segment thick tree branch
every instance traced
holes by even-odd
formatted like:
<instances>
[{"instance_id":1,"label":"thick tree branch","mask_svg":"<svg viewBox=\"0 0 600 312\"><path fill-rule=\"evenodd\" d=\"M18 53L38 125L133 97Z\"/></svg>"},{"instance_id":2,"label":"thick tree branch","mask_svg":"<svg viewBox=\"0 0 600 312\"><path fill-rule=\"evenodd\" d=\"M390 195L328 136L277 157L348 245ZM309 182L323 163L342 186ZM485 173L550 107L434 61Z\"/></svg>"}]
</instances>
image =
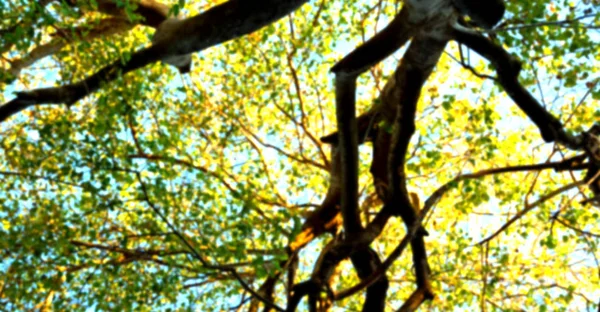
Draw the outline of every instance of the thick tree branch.
<instances>
[{"instance_id":1,"label":"thick tree branch","mask_svg":"<svg viewBox=\"0 0 600 312\"><path fill-rule=\"evenodd\" d=\"M335 81L336 107L338 134L337 140L341 155L341 177L343 181L341 193L341 207L345 231L348 237L358 235L362 229L358 208L358 149L359 135L356 118L356 78L361 74L390 55L407 42L415 28L408 23L409 10L406 6L390 24L375 36L350 53L334 66L331 71L336 74Z\"/></svg>"},{"instance_id":2,"label":"thick tree branch","mask_svg":"<svg viewBox=\"0 0 600 312\"><path fill-rule=\"evenodd\" d=\"M343 219L344 229L348 237L357 235L362 231L362 227L358 207L358 134L356 120L356 105L355 101L356 83L357 75L347 75L337 73L335 81L336 105L336 109L339 139L339 147L341 155L341 178L343 182L341 190L341 208Z\"/></svg>"},{"instance_id":3,"label":"thick tree branch","mask_svg":"<svg viewBox=\"0 0 600 312\"><path fill-rule=\"evenodd\" d=\"M595 123L587 132L583 134L584 146L586 153L590 160L588 170L584 179L588 185L592 192L594 197L591 201L600 204L600 123Z\"/></svg>"},{"instance_id":4,"label":"thick tree branch","mask_svg":"<svg viewBox=\"0 0 600 312\"><path fill-rule=\"evenodd\" d=\"M416 106L422 86L433 69L445 47L445 42L425 37L414 39L409 48L399 68L387 83L381 96L382 102L381 106L373 108L378 112L368 118L381 118L390 122L397 116L394 135L396 142L393 156L389 153L392 136L383 129L378 129L374 146L373 160L371 169L379 194L387 203L364 233L361 243L370 244L369 239L375 239L379 234L393 212L402 216L406 224L409 233L392 254L380 268L361 281L359 285L337 295L336 300L347 297L376 282L399 256L411 240L413 247L413 260L417 269L418 287L417 292L428 295L421 297L429 299L433 296L428 276L428 267L422 234L424 230L419 230L420 234L414 237L410 234L413 228L421 229L420 222L416 223L418 217L409 200L406 191L404 169L404 160L410 139L415 128L414 121ZM388 184L391 179L396 180L396 187L388 188ZM337 141L337 134L329 136L333 142ZM388 178L388 172L394 172ZM391 162L392 168L387 167Z\"/></svg>"},{"instance_id":5,"label":"thick tree branch","mask_svg":"<svg viewBox=\"0 0 600 312\"><path fill-rule=\"evenodd\" d=\"M378 279L369 285L366 292L365 302L363 304L363 311L371 311L375 312L380 311L385 312L387 291L389 286L389 282L386 276L382 276ZM381 266L381 261L375 251L371 248L365 248L365 249L354 252L350 257L360 279L363 280L373 275L377 268Z\"/></svg>"},{"instance_id":6,"label":"thick tree branch","mask_svg":"<svg viewBox=\"0 0 600 312\"><path fill-rule=\"evenodd\" d=\"M547 111L519 82L518 78L521 68L520 62L510 55L505 49L478 33L462 28L455 28L454 33L454 39L460 43L465 45L490 61L497 70L499 81L507 93L515 102L537 126L540 130L543 139L547 142L557 142L562 144L571 149L582 149L582 143L580 138L574 137L566 133L562 124L559 120Z\"/></svg>"},{"instance_id":7,"label":"thick tree branch","mask_svg":"<svg viewBox=\"0 0 600 312\"><path fill-rule=\"evenodd\" d=\"M388 178L390 182L390 193L385 198L385 205L393 207L394 211L398 213L407 227L407 231L420 222L418 207L413 207L406 188L405 162L410 141L415 129L416 108L420 95L421 89L432 72L445 48L447 41L429 37L415 37L402 61L401 70L394 75L398 84L402 86L398 104L399 105L394 123L389 156ZM411 240L411 245L417 280L418 292L423 294L421 302L426 299L432 299L434 295L429 277L429 268L423 236L426 232L422 228L417 235Z\"/></svg>"},{"instance_id":8,"label":"thick tree branch","mask_svg":"<svg viewBox=\"0 0 600 312\"><path fill-rule=\"evenodd\" d=\"M162 40L155 45L141 50L133 54L130 60L123 64L119 61L105 67L82 81L61 87L45 88L24 92L18 92L16 98L0 107L0 122L29 107L44 104L65 104L69 106L100 88L101 84L111 81L124 74L170 56L187 54L199 51L238 37L251 33L274 22L297 9L309 0L257 0L253 1L239 0L231 0L222 4L218 5L199 15L185 20L179 24L180 29L175 32L176 36L166 40Z\"/></svg>"},{"instance_id":9,"label":"thick tree branch","mask_svg":"<svg viewBox=\"0 0 600 312\"><path fill-rule=\"evenodd\" d=\"M336 111L338 130L337 145L340 149L341 159L341 176L343 183L341 189L341 207L346 241L354 241L358 237L364 234L358 207L358 153L359 135L356 117L356 80L359 75L391 54L407 42L415 28L408 23L408 16L410 11L409 6L403 8L399 15L382 31L348 55L334 66L332 70L336 75L335 79ZM371 275L381 263L376 253L371 249L367 247L371 242L367 242L364 247L357 250L344 244L339 245L342 250L354 250L349 253L353 264L360 278L365 278ZM389 285L387 279L381 279L368 288L363 310L368 311L384 311L387 291ZM339 257L345 253L337 251L324 255L323 266L315 276L316 283L320 284L331 276L333 270L346 255Z\"/></svg>"},{"instance_id":10,"label":"thick tree branch","mask_svg":"<svg viewBox=\"0 0 600 312\"><path fill-rule=\"evenodd\" d=\"M383 228L391 216L391 211L384 208L359 236L352 240L337 240L331 247L324 251L319 261L318 270L314 271L312 277L308 280L294 286L294 291L292 297L288 303L288 311L294 311L298 303L304 295L308 295L312 292L317 292L322 291L325 286L323 282L329 280L338 264L343 260L358 252L368 249L370 244L380 235ZM375 289L383 290L383 285L376 284ZM381 298L385 298L378 295L373 290L373 296ZM373 258L371 261L378 261ZM367 273L372 272L367 269ZM369 286L373 285L372 282Z\"/></svg>"},{"instance_id":11,"label":"thick tree branch","mask_svg":"<svg viewBox=\"0 0 600 312\"><path fill-rule=\"evenodd\" d=\"M346 56L332 67L331 71L334 73L344 73L348 75L359 75L389 56L404 45L408 41L412 34L416 29L413 25L409 24L409 20L408 16L410 13L408 8L403 8L399 14L381 31Z\"/></svg>"},{"instance_id":12,"label":"thick tree branch","mask_svg":"<svg viewBox=\"0 0 600 312\"><path fill-rule=\"evenodd\" d=\"M445 47L445 42L429 38L415 38L410 46L400 66L392 79L388 82L391 87L383 96L383 101L391 101L383 105L393 106L401 104L402 110L395 110L401 119L406 117L408 121L400 125L406 130L395 134L400 143L396 144L396 151L406 149L410 140L410 136L414 131L414 113L421 87L433 69ZM350 240L347 239L334 245L323 257L321 268L309 281L299 284L304 287L311 281L313 286L319 288L323 287L320 281L326 281L340 261L357 253L365 252L352 261L357 265L357 270L365 279L371 277L379 266L378 258L361 258L368 254L369 246L379 235L398 205L387 204L365 230L361 231ZM416 254L413 258L418 271L419 289L424 289L429 299L432 295L427 274L429 269L427 263L422 234L420 240L413 239ZM365 305L365 309L377 308L385 297L380 291L388 288L385 280L378 281L379 277L368 282L368 286L373 287L373 292L366 291L369 306ZM406 226L411 229L418 217L409 202L407 208L413 213L414 220ZM394 164L402 165L405 153L400 152L402 156L401 164L393 158ZM343 146L344 138L340 130L341 138L337 141ZM378 299L369 299L370 292L374 297ZM375 295L375 289L379 289L379 295ZM403 167L394 170L403 172ZM343 96L352 96L346 92ZM344 182L348 184L348 180L343 178ZM347 110L347 105L342 107ZM425 50L429 53L421 53ZM296 296L294 300L300 300ZM292 302L292 306L298 303ZM350 78L346 76L342 79ZM387 140L388 145L391 141ZM308 294L308 290L304 294Z\"/></svg>"}]
</instances>

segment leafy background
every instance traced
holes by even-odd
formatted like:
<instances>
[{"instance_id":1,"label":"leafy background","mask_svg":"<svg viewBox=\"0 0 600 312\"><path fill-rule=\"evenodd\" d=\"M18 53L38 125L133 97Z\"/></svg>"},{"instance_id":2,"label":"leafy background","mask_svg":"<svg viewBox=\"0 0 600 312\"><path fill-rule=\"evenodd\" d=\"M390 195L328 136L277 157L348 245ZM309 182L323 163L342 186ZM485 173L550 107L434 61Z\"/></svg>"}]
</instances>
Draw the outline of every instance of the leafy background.
<instances>
[{"instance_id":1,"label":"leafy background","mask_svg":"<svg viewBox=\"0 0 600 312\"><path fill-rule=\"evenodd\" d=\"M256 289L285 255L285 247L298 233L304 217L320 203L328 184L329 147L318 140L335 130L334 97L329 68L346 53L384 27L402 5L395 0L312 1L293 14L258 32L193 55L193 72L186 77L160 62L120 78L70 108L45 107L28 110L0 125L0 308L8 311L25 310L228 310L247 298L237 280L197 263L155 210L163 214L210 262L233 265ZM582 178L578 173L544 171L504 174L455 184L427 220L427 246L436 296L423 310L534 310L573 311L597 309L600 283L598 208L580 204L585 188L573 189L544 201L487 244L478 244L517 214L556 189ZM451 43L428 83L420 101L413 155L408 163L409 189L424 199L455 176L484 169L545 162L569 156L558 147L543 143L535 127L491 80L479 78L459 63L459 46ZM493 35L526 66L520 81L572 131L585 130L600 119L598 77L598 6L580 1L514 1L508 2L508 12L499 31ZM96 13L82 13L57 3L44 8L31 0L0 1L2 27L23 23L17 34L0 38L3 47L0 64L4 69L1 103L11 99L13 91L77 81L116 59L126 59L138 48L148 44L154 30L138 26L129 31L89 42L72 35L63 49L16 74L7 74L10 64L56 36L58 28L68 33L75 25L91 25L101 17ZM371 106L400 58L400 52L360 77L358 108L362 113ZM414 279L410 258L404 255L387 274L391 282L389 309L400 305L411 293ZM405 232L403 224L393 219L374 246L381 257L388 254ZM361 204L366 218L378 210L366 160L361 166ZM319 251L330 239L329 235L313 242L301 254L299 281L309 276ZM168 2L187 16L195 15L223 1ZM343 289L357 282L350 263L343 262L333 288ZM494 75L490 67L474 53L463 52L475 72ZM337 302L334 310L359 310L361 295ZM285 286L278 283L276 303L285 303ZM360 153L371 153L365 145Z\"/></svg>"}]
</instances>

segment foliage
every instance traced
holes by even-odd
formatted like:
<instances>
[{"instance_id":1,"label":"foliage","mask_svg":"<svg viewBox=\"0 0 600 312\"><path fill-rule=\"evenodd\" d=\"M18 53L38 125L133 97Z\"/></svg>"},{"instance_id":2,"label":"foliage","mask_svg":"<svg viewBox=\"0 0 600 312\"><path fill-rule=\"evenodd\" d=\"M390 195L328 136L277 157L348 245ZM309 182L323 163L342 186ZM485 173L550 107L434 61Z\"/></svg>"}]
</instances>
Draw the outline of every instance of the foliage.
<instances>
[{"instance_id":1,"label":"foliage","mask_svg":"<svg viewBox=\"0 0 600 312\"><path fill-rule=\"evenodd\" d=\"M302 231L306 218L320 206L329 186L330 147L319 139L335 131L335 94L329 69L342 57L383 28L403 5L394 0L311 1L289 16L255 32L193 55L193 71L185 76L160 61L117 78L70 107L36 106L0 123L0 309L19 310L204 310L251 309L250 294L229 270L233 268L252 289L258 290L268 276L276 276L288 258L286 251ZM583 179L584 171L520 170L452 182L449 189L423 222L430 236L425 237L435 298L421 307L425 310L598 310L600 276L600 209L581 202L592 195L583 184L550 196L555 190ZM424 201L441 186L462 175L488 169L557 162L576 154L557 144L544 144L536 127L492 79L481 78L473 73L495 75L494 70L479 56L451 42L428 81L418 104L416 135L412 139L406 168L408 189ZM149 44L154 29L140 24L134 1L115 1L129 19L126 27L89 39L107 17L94 9L69 5L70 1L16 1L0 2L1 102L10 102L14 91L77 82L117 59L125 63L138 48ZM599 6L578 1L509 1L504 22L490 35L524 63L520 82L573 133L584 131L600 120L598 77ZM376 100L401 57L400 52L358 78L358 114L366 112ZM389 268L388 310L397 309L414 291L415 274L408 251ZM369 173L370 143L360 147L360 201L362 218L366 223L382 208ZM320 253L333 236L324 233L301 251L295 283L308 279ZM385 260L407 231L399 218L393 218L371 247ZM342 261L331 284L335 293L360 282L349 260ZM165 2L171 9L192 17L224 1L174 1ZM364 299L361 293L333 303L333 310L359 310ZM281 274L275 289L274 303L285 308L289 286ZM31 64L25 63L41 46L55 44L53 52ZM518 220L488 242L479 244L517 215ZM205 265L195 257L179 234L213 267ZM470 69L460 64L460 49Z\"/></svg>"}]
</instances>

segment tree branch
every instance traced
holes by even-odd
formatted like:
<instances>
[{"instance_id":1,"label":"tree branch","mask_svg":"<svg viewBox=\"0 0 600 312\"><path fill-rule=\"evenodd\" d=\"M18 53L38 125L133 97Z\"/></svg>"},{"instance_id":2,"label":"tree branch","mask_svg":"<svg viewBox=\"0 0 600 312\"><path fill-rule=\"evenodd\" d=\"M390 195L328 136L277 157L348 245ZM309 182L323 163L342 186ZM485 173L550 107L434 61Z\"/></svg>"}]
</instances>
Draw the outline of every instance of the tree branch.
<instances>
[{"instance_id":1,"label":"tree branch","mask_svg":"<svg viewBox=\"0 0 600 312\"><path fill-rule=\"evenodd\" d=\"M465 45L490 61L496 69L498 76L498 80L508 94L528 117L535 123L540 130L543 139L547 142L557 142L562 144L571 149L578 150L582 149L582 144L581 139L569 135L565 130L561 122L544 108L519 82L518 78L521 68L520 62L509 54L505 49L478 33L462 28L454 28L454 39L460 43Z\"/></svg>"},{"instance_id":2,"label":"tree branch","mask_svg":"<svg viewBox=\"0 0 600 312\"><path fill-rule=\"evenodd\" d=\"M135 0L129 2L135 5L133 12L141 16L142 17L141 24L155 28L157 28L168 16L170 7L160 2L153 0ZM95 0L93 5L90 0L67 0L67 4L73 7L78 7L85 11L97 10L99 12L112 16L124 19L129 17L123 7L116 0Z\"/></svg>"},{"instance_id":3,"label":"tree branch","mask_svg":"<svg viewBox=\"0 0 600 312\"><path fill-rule=\"evenodd\" d=\"M585 185L585 181L577 181L561 187L543 196L532 204L526 206L495 232L477 244L482 245L490 241L506 230L510 226L521 218L526 214L541 204L550 199L560 194L578 186Z\"/></svg>"},{"instance_id":4,"label":"tree branch","mask_svg":"<svg viewBox=\"0 0 600 312\"><path fill-rule=\"evenodd\" d=\"M30 66L37 61L43 58L54 54L64 48L67 44L67 39L71 35L67 33L63 34L61 32L58 36L47 43L36 47L27 55L20 59L10 61L11 65L9 72L15 79L23 69ZM86 41L91 41L97 38L109 36L126 31L134 26L125 20L118 18L109 18L98 21L97 25L92 26L92 28L88 25L75 28L72 31L75 36L81 36ZM86 36L82 36L84 32Z\"/></svg>"},{"instance_id":5,"label":"tree branch","mask_svg":"<svg viewBox=\"0 0 600 312\"><path fill-rule=\"evenodd\" d=\"M101 85L129 72L170 56L190 54L253 32L272 23L297 9L309 0L257 0L253 1L241 0L232 0L216 6L201 14L183 21L179 24L180 29L174 32L175 36L167 40L162 40L156 44L137 52L124 64L119 61L105 67L82 81L61 87L45 88L24 92L18 92L16 98L0 107L0 122L4 121L13 115L31 106L46 104L61 104L72 105L84 97L98 90Z\"/></svg>"}]
</instances>

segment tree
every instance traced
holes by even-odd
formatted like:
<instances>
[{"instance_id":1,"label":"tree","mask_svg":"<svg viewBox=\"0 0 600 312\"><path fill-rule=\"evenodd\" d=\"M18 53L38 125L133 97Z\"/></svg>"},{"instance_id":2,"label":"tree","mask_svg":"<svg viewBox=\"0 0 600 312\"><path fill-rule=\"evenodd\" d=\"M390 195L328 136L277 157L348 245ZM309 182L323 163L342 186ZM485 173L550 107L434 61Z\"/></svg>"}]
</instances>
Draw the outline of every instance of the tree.
<instances>
[{"instance_id":1,"label":"tree","mask_svg":"<svg viewBox=\"0 0 600 312\"><path fill-rule=\"evenodd\" d=\"M237 310L324 311L338 307L368 311L431 309L519 310L525 307L572 310L599 309L600 262L598 258L600 174L598 63L597 49L598 7L594 1L511 1L501 24L490 30L477 27L477 19L459 13L450 1L326 1L286 0L158 2L153 0L47 0L0 4L4 16L0 42L3 69L0 121L2 219L0 305L9 310ZM166 64L193 53L192 71L187 75ZM150 44L155 29L163 33Z\"/></svg>"}]
</instances>

